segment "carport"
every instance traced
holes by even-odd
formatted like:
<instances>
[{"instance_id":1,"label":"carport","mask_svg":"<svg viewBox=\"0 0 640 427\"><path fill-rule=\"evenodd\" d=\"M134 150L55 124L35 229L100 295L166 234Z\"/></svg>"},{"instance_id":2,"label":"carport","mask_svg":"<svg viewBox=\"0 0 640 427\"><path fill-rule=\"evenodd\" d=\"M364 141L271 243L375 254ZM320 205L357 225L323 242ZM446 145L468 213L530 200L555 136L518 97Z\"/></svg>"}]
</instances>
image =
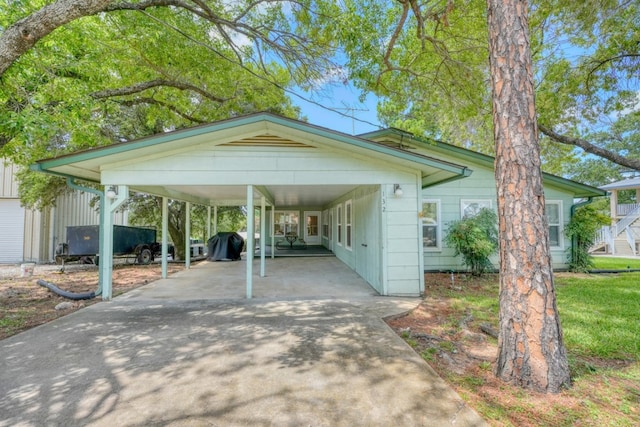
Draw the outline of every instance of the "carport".
<instances>
[{"instance_id":1,"label":"carport","mask_svg":"<svg viewBox=\"0 0 640 427\"><path fill-rule=\"evenodd\" d=\"M247 251L245 289L246 298L253 297L253 283L255 211L260 210L260 236L267 237L273 253L277 238L275 213L282 210L300 212L318 212L318 242L335 253L337 258L366 280L381 295L416 296L424 290L420 212L422 207L421 188L470 175L465 167L435 159L394 146L367 140L266 113L261 113L196 127L38 161L32 169L65 177L72 188L93 192L100 197L101 218L100 289L103 299L111 299L112 241L113 212L127 199L130 190L162 197L162 275L167 276L168 199L186 201L188 214L192 203L207 206L215 219L217 206L247 206ZM260 244L260 277L266 276L266 244ZM95 190L79 185L79 180L99 183L103 190ZM189 220L187 213L186 242L190 239ZM189 251L185 251L187 269L190 265Z\"/></svg>"}]
</instances>

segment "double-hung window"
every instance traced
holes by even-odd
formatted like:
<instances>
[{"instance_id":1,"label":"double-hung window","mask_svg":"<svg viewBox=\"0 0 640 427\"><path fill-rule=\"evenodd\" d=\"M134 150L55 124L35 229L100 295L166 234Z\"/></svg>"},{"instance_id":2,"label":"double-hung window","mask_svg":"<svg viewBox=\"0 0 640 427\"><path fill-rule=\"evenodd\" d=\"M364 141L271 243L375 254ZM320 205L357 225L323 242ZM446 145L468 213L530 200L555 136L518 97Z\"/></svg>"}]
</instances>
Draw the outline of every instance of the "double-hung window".
<instances>
[{"instance_id":1,"label":"double-hung window","mask_svg":"<svg viewBox=\"0 0 640 427\"><path fill-rule=\"evenodd\" d=\"M342 227L343 215L342 204L341 204L337 206L337 214L336 212L337 220L337 231L336 229L337 235L336 240L338 245L342 246Z\"/></svg>"},{"instance_id":2,"label":"double-hung window","mask_svg":"<svg viewBox=\"0 0 640 427\"><path fill-rule=\"evenodd\" d=\"M563 246L562 214L562 201L546 201L545 206L545 214L547 221L549 233L550 248L562 248Z\"/></svg>"},{"instance_id":3,"label":"double-hung window","mask_svg":"<svg viewBox=\"0 0 640 427\"><path fill-rule=\"evenodd\" d=\"M423 245L424 249L433 251L440 250L441 246L440 200L426 200L423 201L421 218L422 220L422 229Z\"/></svg>"},{"instance_id":4,"label":"double-hung window","mask_svg":"<svg viewBox=\"0 0 640 427\"><path fill-rule=\"evenodd\" d=\"M350 250L352 247L352 218L353 214L352 207L352 202L353 201L349 200L345 202L345 248Z\"/></svg>"}]
</instances>

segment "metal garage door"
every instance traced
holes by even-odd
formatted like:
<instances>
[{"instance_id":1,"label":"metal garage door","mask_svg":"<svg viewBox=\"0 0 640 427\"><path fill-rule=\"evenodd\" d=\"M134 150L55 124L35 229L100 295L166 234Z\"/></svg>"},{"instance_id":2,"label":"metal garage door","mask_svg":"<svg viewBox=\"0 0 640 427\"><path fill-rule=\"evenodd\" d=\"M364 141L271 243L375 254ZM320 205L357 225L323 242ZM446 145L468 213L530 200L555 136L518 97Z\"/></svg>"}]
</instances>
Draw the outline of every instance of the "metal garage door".
<instances>
[{"instance_id":1,"label":"metal garage door","mask_svg":"<svg viewBox=\"0 0 640 427\"><path fill-rule=\"evenodd\" d=\"M0 199L0 263L15 263L23 261L24 231L24 227L25 215L24 210L20 205L20 201L16 199Z\"/></svg>"}]
</instances>

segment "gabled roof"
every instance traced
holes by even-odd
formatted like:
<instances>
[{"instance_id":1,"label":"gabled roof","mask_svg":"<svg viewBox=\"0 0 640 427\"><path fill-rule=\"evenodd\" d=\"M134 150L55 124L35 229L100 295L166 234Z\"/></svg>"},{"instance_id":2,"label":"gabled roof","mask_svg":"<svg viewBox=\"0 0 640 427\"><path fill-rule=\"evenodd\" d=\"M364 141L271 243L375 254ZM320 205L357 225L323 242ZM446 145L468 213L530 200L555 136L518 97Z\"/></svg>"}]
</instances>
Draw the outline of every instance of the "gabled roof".
<instances>
[{"instance_id":1,"label":"gabled roof","mask_svg":"<svg viewBox=\"0 0 640 427\"><path fill-rule=\"evenodd\" d=\"M632 178L629 178L598 187L603 190L613 190L636 189L640 189L640 177L636 177Z\"/></svg>"},{"instance_id":2,"label":"gabled roof","mask_svg":"<svg viewBox=\"0 0 640 427\"><path fill-rule=\"evenodd\" d=\"M205 143L213 138L221 144L248 145L252 143L266 143L274 145L298 144L296 136L319 141L325 144L355 150L365 151L372 157L400 163L411 164L428 176L435 177L427 182L431 186L443 181L469 176L472 172L467 167L420 154L387 146L374 141L350 135L269 113L258 113L199 126L165 133L131 141L85 150L61 156L37 161L31 168L34 170L100 182L100 167L105 161L114 162L131 158L152 154L161 150L175 150ZM265 140L265 136L270 136L270 141Z\"/></svg>"},{"instance_id":3,"label":"gabled roof","mask_svg":"<svg viewBox=\"0 0 640 427\"><path fill-rule=\"evenodd\" d=\"M189 176L189 183L179 183L172 179L176 174L168 174L154 178L153 182L135 183L136 177L122 180L116 169L133 164L139 166L150 164L159 159L178 158L183 154L200 150L251 153L253 147L287 151L295 150L312 156L322 150L344 157L377 165L420 173L422 188L470 176L473 171L465 166L433 157L422 153L414 153L366 139L268 113L257 113L249 115L156 135L140 139L82 151L53 158L40 160L31 166L32 170L109 185L128 185L132 190L200 204L239 205L246 202L246 186L249 182L241 182L255 170L249 169L242 179L212 178L207 182ZM287 206L293 204L311 206L322 206L330 199L346 193L359 184L364 184L362 175L359 182L352 181L327 185L317 172L309 176L319 177L312 183L306 182L303 189L291 181L265 184L258 179L252 180L251 184L261 185L259 192L270 203ZM211 169L209 176L221 176L217 169ZM187 168L181 170L185 178L189 173Z\"/></svg>"},{"instance_id":4,"label":"gabled roof","mask_svg":"<svg viewBox=\"0 0 640 427\"><path fill-rule=\"evenodd\" d=\"M390 128L359 135L360 137L375 140L382 143L387 139L409 146L413 145L417 147L433 153L441 153L460 160L461 162L470 161L477 164L481 164L493 169L495 158L491 156L436 140L421 138L399 129ZM543 179L545 183L554 185L567 191L573 193L575 197L593 197L606 195L606 192L601 189L551 174L543 172Z\"/></svg>"}]
</instances>

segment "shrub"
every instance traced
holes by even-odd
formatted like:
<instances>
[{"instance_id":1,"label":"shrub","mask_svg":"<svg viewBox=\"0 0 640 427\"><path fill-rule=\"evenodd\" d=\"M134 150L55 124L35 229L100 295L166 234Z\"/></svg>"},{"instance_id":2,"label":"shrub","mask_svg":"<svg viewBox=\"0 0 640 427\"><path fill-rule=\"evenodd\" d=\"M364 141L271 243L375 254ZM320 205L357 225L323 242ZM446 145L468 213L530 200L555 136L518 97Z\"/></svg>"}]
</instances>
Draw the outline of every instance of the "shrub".
<instances>
[{"instance_id":1,"label":"shrub","mask_svg":"<svg viewBox=\"0 0 640 427\"><path fill-rule=\"evenodd\" d=\"M452 222L445 237L445 241L447 245L454 248L455 252L455 256L462 255L464 264L468 267L473 275L482 275L485 271L494 268L488 257L497 252L498 246L497 216L491 209L483 208L475 216Z\"/></svg>"},{"instance_id":2,"label":"shrub","mask_svg":"<svg viewBox=\"0 0 640 427\"><path fill-rule=\"evenodd\" d=\"M590 268L594 267L593 260L589 252L590 247L593 245L597 232L601 227L610 223L610 218L599 211L591 205L586 205L576 209L568 225L565 230L565 234L572 239L572 246L569 253L569 263L571 271L578 272L585 272Z\"/></svg>"}]
</instances>

